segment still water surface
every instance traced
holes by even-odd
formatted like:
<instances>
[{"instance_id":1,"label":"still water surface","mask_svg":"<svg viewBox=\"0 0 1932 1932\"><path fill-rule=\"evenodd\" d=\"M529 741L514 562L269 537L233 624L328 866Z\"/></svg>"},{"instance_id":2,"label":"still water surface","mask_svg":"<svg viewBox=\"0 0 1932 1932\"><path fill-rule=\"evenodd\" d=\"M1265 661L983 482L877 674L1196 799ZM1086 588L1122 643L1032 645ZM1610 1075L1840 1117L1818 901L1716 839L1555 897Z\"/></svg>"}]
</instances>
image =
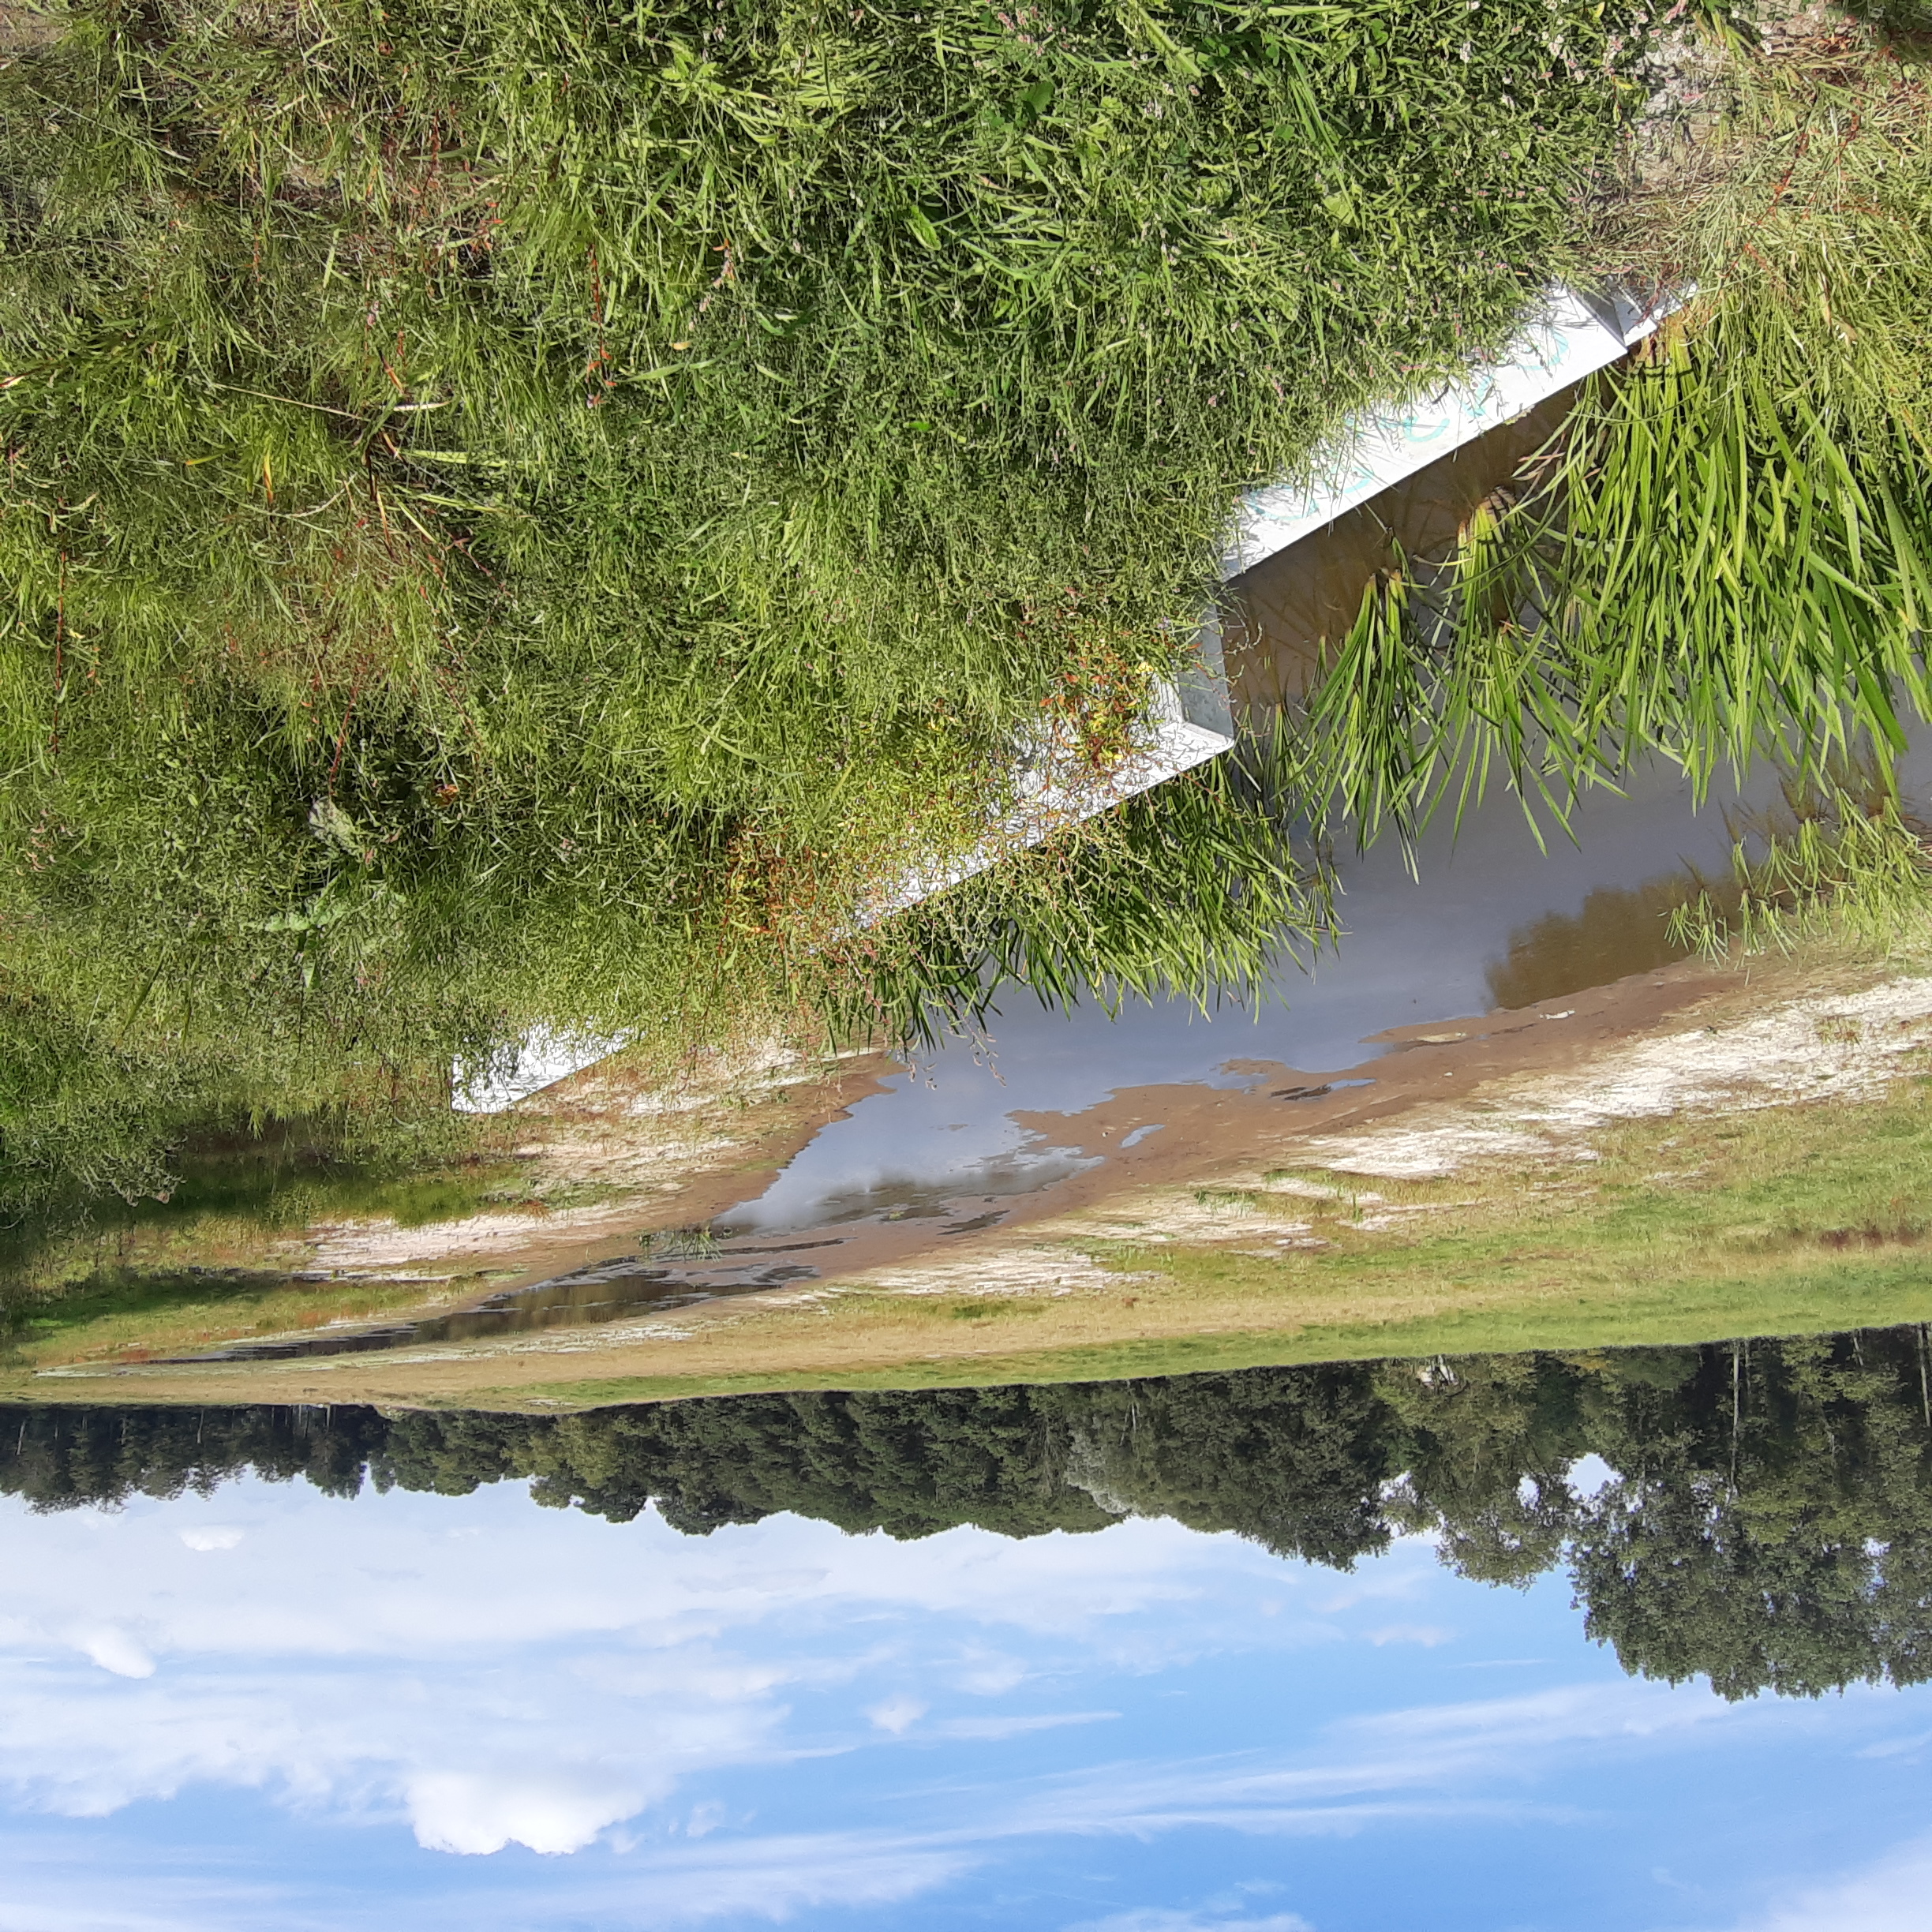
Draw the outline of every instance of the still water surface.
<instances>
[{"instance_id":1,"label":"still water surface","mask_svg":"<svg viewBox=\"0 0 1932 1932\"><path fill-rule=\"evenodd\" d=\"M1411 865L1391 838L1339 865L1342 937L1331 953L1282 967L1267 1002L1204 1015L1181 999L1047 1013L1019 988L1009 990L985 1039L954 1039L824 1127L763 1191L720 1219L696 1255L620 1254L531 1286L509 1288L461 1311L420 1320L225 1346L213 1358L247 1359L339 1354L460 1341L593 1323L833 1272L848 1238L886 1221L923 1220L942 1238L998 1223L1020 1196L1098 1164L1015 1115L1076 1114L1123 1088L1167 1084L1277 1085L1281 1065L1327 1085L1372 1082L1384 1030L1553 1001L1668 962L1667 915L1691 876L1724 878L1739 831L1781 803L1780 774L1762 767L1743 788L1719 786L1700 804L1681 775L1654 763L1586 798L1565 833L1547 824L1538 836L1514 797L1496 797L1458 828L1444 819L1428 829ZM1932 741L1902 762L1899 777L1908 810L1932 820Z\"/></svg>"},{"instance_id":2,"label":"still water surface","mask_svg":"<svg viewBox=\"0 0 1932 1932\"><path fill-rule=\"evenodd\" d=\"M803 1227L838 1214L919 1201L1003 1166L1032 1160L1046 1174L1054 1153L1012 1119L1014 1112L1077 1113L1122 1088L1168 1083L1249 1084L1227 1063L1263 1059L1318 1075L1372 1067L1383 1050L1370 1036L1395 1027L1488 1012L1513 992L1526 1004L1604 983L1670 959L1661 909L1641 900L1646 884L1728 871L1736 813L1778 799L1777 774L1765 772L1744 795L1723 790L1698 809L1687 781L1654 766L1633 775L1622 793L1596 793L1574 814L1574 842L1546 826L1541 845L1515 798L1496 798L1458 829L1445 820L1430 829L1412 867L1392 838L1339 863L1341 940L1333 951L1282 969L1266 1004L1204 1015L1181 999L1127 1005L1117 1020L1092 1004L1063 1014L1042 1010L1022 989L1009 989L990 1029L990 1045L958 1039L821 1131L762 1196L729 1216L729 1226L751 1230ZM1625 916L1586 924L1591 898Z\"/></svg>"},{"instance_id":3,"label":"still water surface","mask_svg":"<svg viewBox=\"0 0 1932 1932\"><path fill-rule=\"evenodd\" d=\"M1795 1343L1269 1371L1069 1387L713 1400L563 1418L308 1410L9 1410L0 1432L0 1924L15 1932L281 1927L1012 1926L1073 1932L1407 1932L1413 1926L1850 1932L1923 1927L1932 1889L1932 1406L1923 1330Z\"/></svg>"}]
</instances>

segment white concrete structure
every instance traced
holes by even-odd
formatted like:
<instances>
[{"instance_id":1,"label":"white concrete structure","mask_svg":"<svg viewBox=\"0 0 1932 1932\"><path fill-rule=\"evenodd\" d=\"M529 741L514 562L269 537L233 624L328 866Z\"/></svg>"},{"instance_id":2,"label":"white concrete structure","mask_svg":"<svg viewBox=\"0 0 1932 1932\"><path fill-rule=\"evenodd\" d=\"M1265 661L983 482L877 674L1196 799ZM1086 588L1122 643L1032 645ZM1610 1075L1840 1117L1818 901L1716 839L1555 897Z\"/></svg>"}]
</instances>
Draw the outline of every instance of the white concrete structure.
<instances>
[{"instance_id":1,"label":"white concrete structure","mask_svg":"<svg viewBox=\"0 0 1932 1932\"><path fill-rule=\"evenodd\" d=\"M562 1034L541 1026L522 1038L509 1063L475 1069L459 1060L451 1069L451 1106L455 1110L488 1115L504 1111L516 1103L608 1057L629 1043L630 1035L588 1035Z\"/></svg>"},{"instance_id":2,"label":"white concrete structure","mask_svg":"<svg viewBox=\"0 0 1932 1932\"><path fill-rule=\"evenodd\" d=\"M1305 477L1260 486L1241 497L1219 574L1224 582L1334 521L1339 515L1617 359L1651 331L1688 294L1643 303L1619 289L1589 296L1557 285L1500 362L1473 367L1464 379L1410 405L1349 421L1311 462ZM1231 748L1234 739L1217 615L1210 610L1196 634L1196 663L1179 682L1157 686L1144 738L1119 764L1102 773L1083 769L1073 752L1043 736L1024 758L1017 803L966 855L929 872L915 872L897 889L859 909L857 923L870 926ZM496 1113L594 1063L625 1043L620 1039L569 1039L541 1029L523 1042L510 1073L495 1078L454 1070L455 1106L466 1111Z\"/></svg>"},{"instance_id":3,"label":"white concrete structure","mask_svg":"<svg viewBox=\"0 0 1932 1932\"><path fill-rule=\"evenodd\" d=\"M1463 445L1521 416L1559 391L1620 358L1685 298L1682 295L1644 304L1619 289L1590 297L1558 284L1522 331L1503 361L1473 368L1465 379L1402 408L1347 421L1311 462L1305 477L1262 485L1241 498L1220 571L1223 581L1240 574Z\"/></svg>"}]
</instances>

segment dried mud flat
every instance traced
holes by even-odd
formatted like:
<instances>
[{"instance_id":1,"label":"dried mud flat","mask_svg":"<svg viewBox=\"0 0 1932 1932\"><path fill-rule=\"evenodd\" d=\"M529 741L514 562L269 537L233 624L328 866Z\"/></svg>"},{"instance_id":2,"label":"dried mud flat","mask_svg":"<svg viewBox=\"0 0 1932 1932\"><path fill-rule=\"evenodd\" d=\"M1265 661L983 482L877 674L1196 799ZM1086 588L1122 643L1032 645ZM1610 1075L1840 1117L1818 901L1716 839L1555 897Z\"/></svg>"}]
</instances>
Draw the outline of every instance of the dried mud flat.
<instances>
[{"instance_id":1,"label":"dried mud flat","mask_svg":"<svg viewBox=\"0 0 1932 1932\"><path fill-rule=\"evenodd\" d=\"M522 1199L458 1217L404 1224L384 1215L321 1215L302 1226L195 1253L202 1273L271 1271L308 1284L420 1286L423 1309L458 1307L496 1287L522 1286L635 1249L654 1232L702 1225L759 1189L821 1129L879 1085L893 1063L878 1053L816 1058L766 1044L688 1065L668 1080L623 1055L599 1064L507 1111L505 1155ZM137 1254L124 1259L164 1269L170 1256Z\"/></svg>"},{"instance_id":2,"label":"dried mud flat","mask_svg":"<svg viewBox=\"0 0 1932 1932\"><path fill-rule=\"evenodd\" d=\"M818 1281L590 1327L357 1355L275 1361L51 1366L15 1387L35 1399L343 1402L541 1408L742 1387L991 1379L1005 1367L1037 1376L1055 1355L1118 1373L1155 1361L1179 1367L1222 1342L1264 1359L1292 1359L1297 1332L1410 1320L1430 1298L1372 1293L1342 1301L1320 1286L1178 1286L1159 1269L1121 1260L1181 1252L1278 1258L1327 1245L1311 1234L1310 1204L1348 1193L1354 1230L1372 1231L1420 1211L1377 1193L1421 1179L1589 1168L1597 1136L1623 1123L1879 1099L1932 1050L1932 976L1870 968L1773 966L1743 975L1686 963L1537 1008L1401 1028L1356 1087L1262 1066L1245 1091L1192 1086L1131 1088L1081 1115L1036 1117L1057 1141L1104 1157L1089 1171L1015 1202L1003 1226L940 1243L907 1231L908 1251ZM874 1086L882 1065L848 1069L844 1104ZM1157 1121L1165 1131L1123 1152L1118 1140ZM834 1093L822 1092L801 1118L830 1118Z\"/></svg>"}]
</instances>

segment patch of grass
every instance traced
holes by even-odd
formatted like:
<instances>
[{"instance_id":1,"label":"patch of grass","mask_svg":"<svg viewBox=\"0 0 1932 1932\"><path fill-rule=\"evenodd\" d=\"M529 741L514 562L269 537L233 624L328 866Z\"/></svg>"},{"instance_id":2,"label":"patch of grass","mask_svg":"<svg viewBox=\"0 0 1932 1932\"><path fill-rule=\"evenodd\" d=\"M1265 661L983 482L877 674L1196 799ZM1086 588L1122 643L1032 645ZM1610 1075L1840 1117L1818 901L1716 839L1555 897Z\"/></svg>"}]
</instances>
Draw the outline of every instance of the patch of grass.
<instances>
[{"instance_id":1,"label":"patch of grass","mask_svg":"<svg viewBox=\"0 0 1932 1932\"><path fill-rule=\"evenodd\" d=\"M286 1275L211 1268L174 1274L104 1271L57 1297L16 1306L10 1324L0 1331L0 1350L8 1366L17 1372L51 1362L68 1365L137 1363L262 1335L298 1333L339 1320L371 1319L482 1290L490 1284L481 1275L439 1282L362 1281L294 1282Z\"/></svg>"},{"instance_id":2,"label":"patch of grass","mask_svg":"<svg viewBox=\"0 0 1932 1932\"><path fill-rule=\"evenodd\" d=\"M1806 939L1847 940L1867 953L1884 953L1915 937L1922 939L1932 904L1932 863L1919 832L1904 822L1896 799L1876 786L1855 797L1840 784L1822 793L1799 792L1788 822L1744 827L1734 847L1732 878L1714 889L1705 885L1671 913L1668 930L1673 942L1714 960L1776 952L1789 955Z\"/></svg>"},{"instance_id":3,"label":"patch of grass","mask_svg":"<svg viewBox=\"0 0 1932 1932\"><path fill-rule=\"evenodd\" d=\"M1220 1211L1234 1217L1254 1213L1258 1205L1258 1197L1252 1190L1220 1187L1206 1187L1194 1189L1193 1197L1196 1205Z\"/></svg>"},{"instance_id":4,"label":"patch of grass","mask_svg":"<svg viewBox=\"0 0 1932 1932\"><path fill-rule=\"evenodd\" d=\"M614 1198L617 1190L601 1185L546 1186L538 1193L521 1163L504 1158L415 1170L349 1166L331 1161L300 1136L195 1146L178 1157L167 1199L94 1203L72 1227L32 1223L9 1230L0 1243L0 1317L42 1306L48 1296L87 1294L98 1279L194 1284L208 1270L277 1279L301 1262L290 1252L289 1237L321 1220L386 1220L408 1228L492 1211L541 1214Z\"/></svg>"},{"instance_id":5,"label":"patch of grass","mask_svg":"<svg viewBox=\"0 0 1932 1932\"><path fill-rule=\"evenodd\" d=\"M1684 1316L1758 1334L1810 1311L1830 1327L1840 1289L1866 1315L1923 1290L1919 1309L1932 1305L1932 1260L1918 1251L1932 1234L1932 1093L1911 1082L1878 1106L1806 1105L1628 1124L1593 1136L1597 1161L1558 1165L1537 1174L1477 1170L1421 1188L1365 1177L1360 1192L1434 1195L1433 1211L1358 1229L1355 1199L1310 1211L1324 1251L1291 1249L1269 1259L1186 1239L1135 1251L1131 1266L1157 1268L1184 1293L1218 1301L1245 1295L1293 1301L1319 1330L1323 1301L1398 1309L1406 1298L1426 1306L1403 1332L1479 1331L1501 1346L1552 1346L1536 1338L1560 1331L1603 1341L1662 1338L1657 1324ZM1122 1256L1095 1246L1102 1265L1122 1266Z\"/></svg>"},{"instance_id":6,"label":"patch of grass","mask_svg":"<svg viewBox=\"0 0 1932 1932\"><path fill-rule=\"evenodd\" d=\"M650 1232L642 1237L642 1251L650 1260L710 1260L720 1253L720 1245L708 1224Z\"/></svg>"},{"instance_id":7,"label":"patch of grass","mask_svg":"<svg viewBox=\"0 0 1932 1932\"><path fill-rule=\"evenodd\" d=\"M964 1298L920 1294L896 1294L840 1290L830 1306L841 1319L848 1312L859 1320L876 1319L922 1327L930 1323L957 1321L979 1324L1035 1316L1051 1306L1050 1301L997 1291Z\"/></svg>"},{"instance_id":8,"label":"patch of grass","mask_svg":"<svg viewBox=\"0 0 1932 1932\"><path fill-rule=\"evenodd\" d=\"M945 1310L951 1319L977 1322L1009 1316L1034 1315L1042 1312L1046 1305L1041 1301L1009 1296L951 1302Z\"/></svg>"},{"instance_id":9,"label":"patch of grass","mask_svg":"<svg viewBox=\"0 0 1932 1932\"><path fill-rule=\"evenodd\" d=\"M1410 1204L1432 1204L1453 1200L1467 1192L1457 1177L1405 1177L1363 1174L1311 1163L1267 1170L1264 1177L1264 1188L1270 1192L1315 1203L1324 1198L1345 1204L1352 1217L1361 1201Z\"/></svg>"},{"instance_id":10,"label":"patch of grass","mask_svg":"<svg viewBox=\"0 0 1932 1932\"><path fill-rule=\"evenodd\" d=\"M1061 1383L1351 1361L1427 1358L1459 1353L1516 1354L1537 1349L1562 1352L1690 1346L1729 1335L1817 1335L1932 1320L1932 1275L1921 1266L1895 1260L1792 1270L1775 1279L1702 1281L1610 1305L1554 1302L1541 1306L1440 1310L1399 1320L1312 1321L1290 1327L1249 1327L1064 1346L828 1368L754 1368L734 1372L608 1376L515 1387L479 1381L456 1395L414 1395L406 1406L494 1410L582 1408L721 1395L839 1389L907 1389ZM142 1399L170 1398L159 1383ZM70 1398L88 1401L91 1393L77 1385ZM34 1385L35 1399L46 1399L44 1383Z\"/></svg>"}]
</instances>

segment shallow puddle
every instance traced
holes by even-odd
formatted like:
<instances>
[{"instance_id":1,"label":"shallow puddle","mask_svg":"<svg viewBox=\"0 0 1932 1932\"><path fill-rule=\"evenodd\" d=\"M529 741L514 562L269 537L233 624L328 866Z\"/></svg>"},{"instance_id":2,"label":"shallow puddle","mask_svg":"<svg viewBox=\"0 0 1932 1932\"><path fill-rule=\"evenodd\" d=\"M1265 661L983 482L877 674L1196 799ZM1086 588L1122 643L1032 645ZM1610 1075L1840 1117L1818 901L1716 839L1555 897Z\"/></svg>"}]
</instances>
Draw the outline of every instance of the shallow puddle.
<instances>
[{"instance_id":1,"label":"shallow puddle","mask_svg":"<svg viewBox=\"0 0 1932 1932\"><path fill-rule=\"evenodd\" d=\"M529 1287L507 1289L454 1312L372 1328L360 1321L299 1336L239 1342L187 1357L160 1358L172 1361L265 1361L354 1354L406 1346L463 1342L608 1321L634 1309L672 1309L732 1292L754 1292L813 1277L817 1269L794 1264L764 1264L763 1256L838 1247L837 1240L786 1244L778 1249L730 1249L705 1260L661 1265L631 1254L586 1266Z\"/></svg>"},{"instance_id":2,"label":"shallow puddle","mask_svg":"<svg viewBox=\"0 0 1932 1932\"><path fill-rule=\"evenodd\" d=\"M1664 919L1687 865L1719 871L1728 861L1728 797L1694 812L1687 785L1655 770L1634 778L1624 797L1598 794L1575 815L1576 845L1552 831L1542 851L1514 800L1496 800L1465 824L1459 840L1440 826L1424 838L1413 878L1393 844L1341 864L1342 938L1334 953L1278 975L1273 1004L1204 1016L1180 1000L1127 1006L1116 1020L1092 1005L1066 1015L1044 1013L1010 990L985 1042L957 1040L925 1059L819 1132L763 1196L726 1216L721 1227L806 1228L835 1216L857 1196L884 1206L930 1196L934 1188L1005 1193L1061 1170L1050 1136L1020 1129L1013 1114L1076 1115L1121 1089L1181 1083L1257 1087L1282 1066L1307 1074L1346 1075L1387 1050L1372 1036L1417 1023L1548 1000L1665 962ZM1753 792L1768 803L1777 792L1768 777Z\"/></svg>"}]
</instances>

